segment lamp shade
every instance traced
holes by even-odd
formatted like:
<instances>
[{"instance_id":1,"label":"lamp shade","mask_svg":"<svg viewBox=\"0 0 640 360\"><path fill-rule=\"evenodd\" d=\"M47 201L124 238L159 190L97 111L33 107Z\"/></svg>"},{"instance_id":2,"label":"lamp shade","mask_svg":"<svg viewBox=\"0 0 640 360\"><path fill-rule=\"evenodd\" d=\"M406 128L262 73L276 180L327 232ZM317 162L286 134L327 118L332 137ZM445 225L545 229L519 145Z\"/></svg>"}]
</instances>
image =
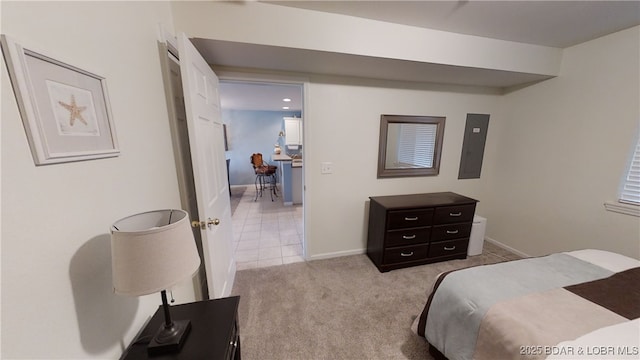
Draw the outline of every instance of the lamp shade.
<instances>
[{"instance_id":1,"label":"lamp shade","mask_svg":"<svg viewBox=\"0 0 640 360\"><path fill-rule=\"evenodd\" d=\"M137 214L118 220L112 225L111 232L113 284L115 293L119 294L137 296L149 294L170 288L180 282L194 275L200 265L200 258L198 254L188 215L184 210L159 210Z\"/></svg>"}]
</instances>

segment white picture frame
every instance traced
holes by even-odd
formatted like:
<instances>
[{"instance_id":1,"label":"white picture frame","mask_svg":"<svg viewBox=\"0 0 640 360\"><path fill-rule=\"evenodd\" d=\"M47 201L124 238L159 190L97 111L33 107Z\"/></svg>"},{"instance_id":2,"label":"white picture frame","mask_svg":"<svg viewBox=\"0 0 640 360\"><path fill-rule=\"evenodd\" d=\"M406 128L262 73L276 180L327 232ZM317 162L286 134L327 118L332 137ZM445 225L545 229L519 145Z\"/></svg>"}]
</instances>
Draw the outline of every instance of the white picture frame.
<instances>
[{"instance_id":1,"label":"white picture frame","mask_svg":"<svg viewBox=\"0 0 640 360\"><path fill-rule=\"evenodd\" d=\"M105 78L25 48L5 35L1 35L0 42L32 154L36 165L43 165L118 156L120 152L111 113Z\"/></svg>"}]
</instances>

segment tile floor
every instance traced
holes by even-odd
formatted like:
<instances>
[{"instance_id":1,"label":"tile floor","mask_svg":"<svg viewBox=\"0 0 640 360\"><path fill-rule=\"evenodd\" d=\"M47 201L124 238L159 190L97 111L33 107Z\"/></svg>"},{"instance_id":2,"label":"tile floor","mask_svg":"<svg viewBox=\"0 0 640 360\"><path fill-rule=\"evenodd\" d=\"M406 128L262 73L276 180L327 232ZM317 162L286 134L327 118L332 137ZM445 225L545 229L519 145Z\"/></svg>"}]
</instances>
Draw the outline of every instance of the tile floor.
<instances>
[{"instance_id":1,"label":"tile floor","mask_svg":"<svg viewBox=\"0 0 640 360\"><path fill-rule=\"evenodd\" d=\"M302 205L284 206L281 198L277 198L272 202L268 193L254 201L256 189L252 186L247 186L245 192L240 196L233 195L231 200L236 202L235 209L232 216L234 239L234 248L237 266L237 270L272 266L304 261L303 254L303 209ZM504 260L512 260L521 257L497 246L485 241L483 253L494 255Z\"/></svg>"},{"instance_id":2,"label":"tile floor","mask_svg":"<svg viewBox=\"0 0 640 360\"><path fill-rule=\"evenodd\" d=\"M272 266L304 261L303 254L303 205L284 206L281 196L272 202L268 192L254 202L255 194L255 187L247 186L232 216L234 239L234 247L237 266L237 270Z\"/></svg>"}]
</instances>

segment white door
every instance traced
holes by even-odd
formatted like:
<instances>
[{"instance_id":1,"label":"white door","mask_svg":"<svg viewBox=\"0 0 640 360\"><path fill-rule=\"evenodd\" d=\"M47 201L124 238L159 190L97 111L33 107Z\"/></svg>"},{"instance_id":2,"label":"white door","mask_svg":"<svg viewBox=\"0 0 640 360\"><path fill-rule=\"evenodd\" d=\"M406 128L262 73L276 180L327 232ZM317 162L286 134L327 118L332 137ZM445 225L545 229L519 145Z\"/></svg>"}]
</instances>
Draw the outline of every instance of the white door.
<instances>
[{"instance_id":1,"label":"white door","mask_svg":"<svg viewBox=\"0 0 640 360\"><path fill-rule=\"evenodd\" d=\"M230 202L226 169L223 130L220 112L218 89L218 78L187 37L182 32L178 37L178 46L190 146L198 211L197 217L192 215L193 220L198 220L202 224L201 228L203 249L209 294L210 299L229 296L233 285L236 267L232 249L233 240Z\"/></svg>"}]
</instances>

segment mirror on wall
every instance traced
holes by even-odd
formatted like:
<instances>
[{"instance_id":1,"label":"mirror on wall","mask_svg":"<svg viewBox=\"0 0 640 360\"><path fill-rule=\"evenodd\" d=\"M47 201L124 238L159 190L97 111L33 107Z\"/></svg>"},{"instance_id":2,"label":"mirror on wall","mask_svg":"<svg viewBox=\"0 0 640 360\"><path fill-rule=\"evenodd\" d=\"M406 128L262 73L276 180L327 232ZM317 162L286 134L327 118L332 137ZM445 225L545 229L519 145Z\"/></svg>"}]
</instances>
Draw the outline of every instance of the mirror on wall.
<instances>
[{"instance_id":1,"label":"mirror on wall","mask_svg":"<svg viewBox=\"0 0 640 360\"><path fill-rule=\"evenodd\" d=\"M378 178L391 177L426 176L433 176L439 174L439 168L445 121L446 117L390 115L381 115L378 168Z\"/></svg>"}]
</instances>

